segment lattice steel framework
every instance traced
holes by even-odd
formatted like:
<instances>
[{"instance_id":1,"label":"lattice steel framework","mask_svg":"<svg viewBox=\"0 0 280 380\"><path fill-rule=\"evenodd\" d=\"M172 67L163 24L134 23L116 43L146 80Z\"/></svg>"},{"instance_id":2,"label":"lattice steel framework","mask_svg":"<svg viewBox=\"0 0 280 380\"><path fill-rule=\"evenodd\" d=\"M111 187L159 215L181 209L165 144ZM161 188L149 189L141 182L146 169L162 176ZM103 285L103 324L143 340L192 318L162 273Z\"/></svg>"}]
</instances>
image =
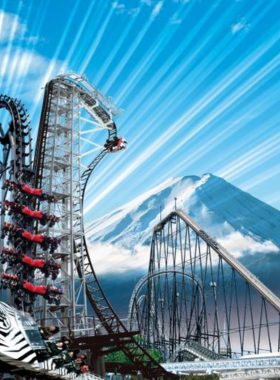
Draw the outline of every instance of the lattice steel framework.
<instances>
[{"instance_id":1,"label":"lattice steel framework","mask_svg":"<svg viewBox=\"0 0 280 380\"><path fill-rule=\"evenodd\" d=\"M139 327L143 338L144 347L159 347L166 360L175 361L193 360L197 358L204 360L214 360L246 353L274 352L279 350L279 325L280 299L273 293L236 259L181 210L176 210L155 227L152 240L150 262L148 275L143 278L135 288L130 302L128 320L130 330Z\"/></svg>"},{"instance_id":2,"label":"lattice steel framework","mask_svg":"<svg viewBox=\"0 0 280 380\"><path fill-rule=\"evenodd\" d=\"M56 197L58 201L51 205L43 204L41 200L37 205L38 208L52 211L61 218L57 227L39 231L46 232L62 241L54 255L62 260L62 274L60 279L64 292L63 302L58 306L37 304L37 318L47 319L52 324L52 318L59 320L62 324L71 320L73 325L72 333L80 322L86 324L86 304L87 298L102 326L110 338L115 351L123 351L132 362L134 370L140 370L145 377L151 379L177 379L177 376L169 373L162 368L128 331L111 306L102 289L94 270L89 253L84 232L83 219L83 204L87 183L96 166L108 152L113 152L120 147L119 143L124 140L116 138L116 126L112 118L118 114L118 110L112 105L111 101L90 85L84 77L72 74L59 76L47 84L45 94L38 135L34 162L35 172L35 186ZM99 151L98 155L92 160L83 162L81 159ZM94 125L94 129L83 128L81 121L87 121ZM103 137L95 139L98 131L108 132L107 140ZM83 152L82 142L92 145L94 149ZM89 114L91 120L85 119L82 112ZM88 138L82 137L88 133Z\"/></svg>"},{"instance_id":3,"label":"lattice steel framework","mask_svg":"<svg viewBox=\"0 0 280 380\"><path fill-rule=\"evenodd\" d=\"M49 319L53 316L61 315L67 317L71 317L74 324L76 316L82 317L87 315L87 307L84 275L79 282L76 266L78 251L83 255L83 221L82 217L83 185L82 175L89 167L88 158L100 151L99 160L105 155L104 144L108 135L104 131L109 133L109 139L117 135L115 125L111 118L111 111L102 107L98 98L100 94L82 77L74 75L58 77L47 84L40 124L35 157L36 185L49 194L55 195L57 200L53 203L41 202L37 205L43 211L57 215L60 219L56 226L43 228L38 225L38 233L45 233L59 239L60 245L54 256L60 259L62 264L60 280L64 295L61 304L57 306L49 305L44 302L42 315L42 303L37 304L37 318ZM86 153L82 155L81 148L82 144L92 146ZM109 116L105 121L97 108L104 109L104 114ZM88 116L88 122L94 125L93 129L88 129L89 124L85 122L85 112ZM81 269L84 273L84 257L80 257L82 265ZM41 257L45 253L37 251ZM105 104L110 107L109 101Z\"/></svg>"}]
</instances>

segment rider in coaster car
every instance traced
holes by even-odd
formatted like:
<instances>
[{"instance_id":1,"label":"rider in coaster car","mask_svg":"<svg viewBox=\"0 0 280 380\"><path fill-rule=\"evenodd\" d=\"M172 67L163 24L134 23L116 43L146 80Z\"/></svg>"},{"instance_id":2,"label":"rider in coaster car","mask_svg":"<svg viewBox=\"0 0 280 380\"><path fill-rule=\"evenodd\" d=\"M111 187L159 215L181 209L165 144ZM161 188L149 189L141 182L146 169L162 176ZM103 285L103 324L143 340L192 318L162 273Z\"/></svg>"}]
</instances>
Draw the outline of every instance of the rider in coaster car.
<instances>
[{"instance_id":1,"label":"rider in coaster car","mask_svg":"<svg viewBox=\"0 0 280 380\"><path fill-rule=\"evenodd\" d=\"M56 341L47 341L46 343L49 351L52 356L59 355L60 355L67 349L67 345L60 340Z\"/></svg>"},{"instance_id":2,"label":"rider in coaster car","mask_svg":"<svg viewBox=\"0 0 280 380\"><path fill-rule=\"evenodd\" d=\"M89 373L91 369L91 367L90 366L85 364L86 365L81 366L80 371L81 374L85 373Z\"/></svg>"},{"instance_id":3,"label":"rider in coaster car","mask_svg":"<svg viewBox=\"0 0 280 380\"><path fill-rule=\"evenodd\" d=\"M45 225L48 223L51 228L58 220L59 222L59 218L54 215L50 214L44 213L41 211L33 210L26 206L27 205L22 205L17 203L8 201L4 201L3 204L4 206L3 211L4 209L8 210L10 216L13 212L17 213L40 220L40 224Z\"/></svg>"},{"instance_id":4,"label":"rider in coaster car","mask_svg":"<svg viewBox=\"0 0 280 380\"><path fill-rule=\"evenodd\" d=\"M19 284L19 279L17 275L14 275L3 272L1 276L1 285L3 288L4 289L10 288L13 292L14 291L18 288Z\"/></svg>"},{"instance_id":5,"label":"rider in coaster car","mask_svg":"<svg viewBox=\"0 0 280 380\"><path fill-rule=\"evenodd\" d=\"M79 349L75 349L77 350L72 350L66 351L66 352L62 354L62 358L64 362L64 364L68 364L73 362L73 361L77 359L77 354L79 351Z\"/></svg>"},{"instance_id":6,"label":"rider in coaster car","mask_svg":"<svg viewBox=\"0 0 280 380\"><path fill-rule=\"evenodd\" d=\"M41 269L42 268L45 266L45 260L39 259L33 259L30 257L26 255L23 255L22 258L22 263L23 263L32 267L39 268Z\"/></svg>"},{"instance_id":7,"label":"rider in coaster car","mask_svg":"<svg viewBox=\"0 0 280 380\"><path fill-rule=\"evenodd\" d=\"M60 331L59 327L55 326L43 327L39 325L39 330L41 335L44 340L47 340L51 338Z\"/></svg>"},{"instance_id":8,"label":"rider in coaster car","mask_svg":"<svg viewBox=\"0 0 280 380\"><path fill-rule=\"evenodd\" d=\"M113 140L111 140L107 139L105 145L103 146L111 152L116 152L118 151L126 148L127 142L124 138L118 138L116 135Z\"/></svg>"},{"instance_id":9,"label":"rider in coaster car","mask_svg":"<svg viewBox=\"0 0 280 380\"><path fill-rule=\"evenodd\" d=\"M46 193L43 193L42 189L38 189L30 187L28 184L24 183L23 184L8 180L6 180L3 186L3 190L4 189L8 188L8 190L13 191L18 190L24 193L25 194L33 196L38 198L43 201L54 202L56 201L56 197L54 195L50 195Z\"/></svg>"},{"instance_id":10,"label":"rider in coaster car","mask_svg":"<svg viewBox=\"0 0 280 380\"><path fill-rule=\"evenodd\" d=\"M33 242L37 242L41 244L43 244L45 236L43 235L32 235L29 231L25 230L23 230L21 236L26 239Z\"/></svg>"},{"instance_id":11,"label":"rider in coaster car","mask_svg":"<svg viewBox=\"0 0 280 380\"><path fill-rule=\"evenodd\" d=\"M29 291L31 293L35 294L39 294L45 296L47 292L48 287L45 285L34 285L26 280L24 280L23 283L23 289Z\"/></svg>"},{"instance_id":12,"label":"rider in coaster car","mask_svg":"<svg viewBox=\"0 0 280 380\"><path fill-rule=\"evenodd\" d=\"M13 264L17 262L18 260L18 251L14 249L10 249L6 247L3 247L1 250L1 263L3 264L7 262L7 261L11 264Z\"/></svg>"}]
</instances>

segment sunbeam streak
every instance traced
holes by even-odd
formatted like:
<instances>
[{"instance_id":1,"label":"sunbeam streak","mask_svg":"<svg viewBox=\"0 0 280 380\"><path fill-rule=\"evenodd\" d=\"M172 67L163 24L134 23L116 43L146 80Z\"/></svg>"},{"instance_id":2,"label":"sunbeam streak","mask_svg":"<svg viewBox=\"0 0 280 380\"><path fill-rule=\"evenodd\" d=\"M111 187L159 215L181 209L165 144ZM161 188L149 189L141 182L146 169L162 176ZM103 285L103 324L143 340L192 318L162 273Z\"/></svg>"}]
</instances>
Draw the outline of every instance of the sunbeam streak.
<instances>
[{"instance_id":1,"label":"sunbeam streak","mask_svg":"<svg viewBox=\"0 0 280 380\"><path fill-rule=\"evenodd\" d=\"M20 73L18 70L17 76L14 80L14 84L12 88L12 94L20 94L23 88L28 85L27 77L30 70L32 66L34 56L36 53L36 42L27 42L28 53L29 51L28 59L25 60L23 69ZM39 12L36 18L34 23L34 27L31 31L31 35L36 37L40 35L41 31L47 12L49 4L50 3L46 2L42 4L40 9L39 7Z\"/></svg>"},{"instance_id":2,"label":"sunbeam streak","mask_svg":"<svg viewBox=\"0 0 280 380\"><path fill-rule=\"evenodd\" d=\"M167 160L177 151L188 142L199 132L206 127L226 110L235 102L241 98L245 94L270 74L273 70L279 66L280 60L280 55L278 55L270 62L258 73L247 81L244 85L240 87L234 92L228 96L224 102L218 104L215 111L208 116L207 119L196 128L183 139L167 154L157 163L156 167L159 166Z\"/></svg>"},{"instance_id":3,"label":"sunbeam streak","mask_svg":"<svg viewBox=\"0 0 280 380\"><path fill-rule=\"evenodd\" d=\"M110 75L106 81L103 86L103 92L108 93L111 87L116 79L120 74L129 60L130 59L137 48L148 31L151 25L152 25L152 20L148 19L140 32L130 48L128 50L123 58L117 66L114 71L113 74Z\"/></svg>"},{"instance_id":4,"label":"sunbeam streak","mask_svg":"<svg viewBox=\"0 0 280 380\"><path fill-rule=\"evenodd\" d=\"M71 26L74 20L76 14L79 8L79 7L81 0L76 0L75 3L65 29L57 47L54 55L50 62L48 69L42 81L41 86L42 87L46 84L48 80L52 77L54 68L55 68L56 62L58 58L62 48L65 42ZM42 95L42 91L39 91L37 97L35 101L35 104L31 112L31 118L36 109L40 100Z\"/></svg>"},{"instance_id":5,"label":"sunbeam streak","mask_svg":"<svg viewBox=\"0 0 280 380\"><path fill-rule=\"evenodd\" d=\"M260 144L233 162L225 168L221 170L219 175L228 179L233 177L239 174L245 170L245 168L252 167L256 163L260 162L262 160L266 157L278 152L279 154L279 150L277 150L277 145L280 140L280 133L274 134L274 136Z\"/></svg>"},{"instance_id":6,"label":"sunbeam streak","mask_svg":"<svg viewBox=\"0 0 280 380\"><path fill-rule=\"evenodd\" d=\"M280 169L278 165L276 165L268 170L265 174L260 174L252 178L250 178L250 181L246 181L245 183L242 183L240 187L245 191L249 191L255 187L256 187L261 184L262 184L272 178L280 174Z\"/></svg>"},{"instance_id":7,"label":"sunbeam streak","mask_svg":"<svg viewBox=\"0 0 280 380\"><path fill-rule=\"evenodd\" d=\"M21 74L21 70L17 70L20 65L21 54L22 54L21 50L18 48L15 52L12 63L9 67L9 73L7 77L7 80L6 84L7 88L11 88L12 83L16 78L17 76ZM27 24L30 17L32 8L35 0L31 0L28 9L26 20ZM19 39L20 43L22 43L24 36L26 32L23 28L21 32L21 33L18 39Z\"/></svg>"},{"instance_id":8,"label":"sunbeam streak","mask_svg":"<svg viewBox=\"0 0 280 380\"><path fill-rule=\"evenodd\" d=\"M89 80L124 111L115 121L118 128L118 136L123 136L128 142L126 151L119 154L110 154L99 166L90 180L87 190L86 218L91 219L123 204L170 177L186 176L190 173L200 175L205 172L220 175L262 199L267 199L265 187L269 182L269 194L275 194L278 175L276 162L279 157L278 108L280 72L280 43L279 0L237 1L233 0L209 1L157 0L118 1L78 0L68 4L66 0L37 1L33 0L10 1L2 0L0 9L1 91L22 100L31 115L33 144L35 143L44 87L47 82L61 72L83 72ZM89 121L81 119L81 129L86 132L80 144L85 168L103 147L104 142ZM7 121L3 112L2 124ZM81 117L86 116L81 108ZM91 141L99 146L92 146Z\"/></svg>"},{"instance_id":9,"label":"sunbeam streak","mask_svg":"<svg viewBox=\"0 0 280 380\"><path fill-rule=\"evenodd\" d=\"M1 73L0 84L0 88L4 87L3 86L3 80L6 74L7 69L8 67L12 49L12 46L14 42L16 33L19 23L19 15L21 8L21 7L20 3L19 3L17 12L14 18L14 20L10 34L9 38L8 45L5 52L4 58L2 58ZM5 22L5 16L4 18L4 24Z\"/></svg>"},{"instance_id":10,"label":"sunbeam streak","mask_svg":"<svg viewBox=\"0 0 280 380\"><path fill-rule=\"evenodd\" d=\"M127 98L133 89L138 84L141 79L149 69L160 54L166 47L170 41L173 37L177 29L175 29L167 34L169 27L168 23L165 28L161 32L158 36L157 40L153 44L150 50L146 54L145 56L133 72L127 83L125 83L123 88L121 92L116 99L116 103L123 101ZM186 9L183 5L178 11L178 16L184 20L191 11L192 7ZM182 14L180 13L185 10Z\"/></svg>"},{"instance_id":11,"label":"sunbeam streak","mask_svg":"<svg viewBox=\"0 0 280 380\"><path fill-rule=\"evenodd\" d=\"M214 100L224 91L247 70L271 48L280 38L280 32L275 35L268 44L267 40L266 43L255 51L253 51L251 55L244 60L240 62L240 64L231 71L211 90L207 93L180 118L168 129L166 140L167 142L176 133L192 120L207 106ZM224 102L223 110L227 108L243 94L269 74L279 65L279 56L277 56L256 75L244 85L243 85L241 89L237 88L235 92L235 96L227 103ZM157 114L154 121L153 119L142 129L138 139L142 136L144 131L149 129L158 118ZM203 125L198 127L192 132L190 136L188 134L187 140L196 135L204 126ZM222 112L222 108L216 110L216 115L212 116L213 119ZM161 159L164 163L166 155ZM91 182L89 189L94 185ZM168 105L164 108L168 109ZM136 148L137 144L133 147Z\"/></svg>"},{"instance_id":12,"label":"sunbeam streak","mask_svg":"<svg viewBox=\"0 0 280 380\"><path fill-rule=\"evenodd\" d=\"M109 12L108 12L106 17L102 24L102 25L97 35L93 44L87 54L83 63L80 67L80 70L78 70L82 73L84 73L96 50L101 40L108 25L111 20L113 13L113 8L112 6Z\"/></svg>"},{"instance_id":13,"label":"sunbeam streak","mask_svg":"<svg viewBox=\"0 0 280 380\"><path fill-rule=\"evenodd\" d=\"M138 115L137 122L150 109L164 96L167 100L166 93L170 94L170 89L183 72L188 68L188 74L186 78L190 77L191 81L183 90L185 94L189 94L212 73L229 54L234 49L243 41L244 34L232 41L229 35L224 35L214 47L211 56L201 60L198 64L193 66L193 70L189 70L189 64L193 62L202 50L206 47L208 42L211 41L211 36L214 36L225 21L221 19L220 23L216 23L209 32L209 37L205 38L195 49L188 57L181 66L170 75L166 75L175 62L192 41L196 34L188 35L188 39L184 40L184 44L179 47L165 63L162 68L158 71L149 85L143 88L137 98L133 101L131 109L125 114L124 122L130 119L133 112L141 105L141 111ZM271 3L256 15L255 22L258 22L272 6L273 3ZM196 28L202 28L204 24L213 12L205 16L205 20L203 19L197 24ZM149 95L159 83L161 89L153 94L152 102L149 101ZM249 11L248 17L258 11L260 4L258 4ZM225 16L231 14L231 7ZM144 103L148 103L146 107L142 107ZM230 49L227 47L230 42ZM212 59L215 55L215 60ZM183 86L183 81L180 82ZM212 11L216 9L214 7Z\"/></svg>"},{"instance_id":14,"label":"sunbeam streak","mask_svg":"<svg viewBox=\"0 0 280 380\"><path fill-rule=\"evenodd\" d=\"M111 51L109 56L106 61L102 64L99 70L95 75L95 81L96 85L99 85L99 83L103 77L104 77L113 61L115 57L123 46L124 42L131 31L133 27L137 22L138 19L141 15L141 11L144 5L143 1L139 6L139 11L136 17L131 18L127 24L122 32L122 33L117 42L113 47L112 51Z\"/></svg>"},{"instance_id":15,"label":"sunbeam streak","mask_svg":"<svg viewBox=\"0 0 280 380\"><path fill-rule=\"evenodd\" d=\"M92 15L93 9L96 4L96 1L92 1L88 8L85 16L82 23L81 24L77 34L72 44L70 49L67 54L66 58L61 67L61 73L65 72L77 47L82 38L85 28L88 23L90 18Z\"/></svg>"},{"instance_id":16,"label":"sunbeam streak","mask_svg":"<svg viewBox=\"0 0 280 380\"><path fill-rule=\"evenodd\" d=\"M246 127L249 128L248 124L252 122L253 118L255 120L267 110L271 107L271 103L267 103L267 98L265 101L259 102L255 105L250 104L247 109L246 117L244 115L237 117L236 113L232 115L233 122L228 126L229 121L227 121L227 126L223 126L223 130L221 132L215 133L215 136L203 144L199 144L199 146L191 153L192 150L190 146L186 146L186 151L188 153L185 159L179 161L170 170L165 172L166 177L171 176L173 172L180 172L189 168L203 157L209 153L214 151L221 146L227 139L235 134L240 130ZM247 146L247 145L251 140L250 134L248 137L243 139L242 144L239 148L238 151L242 148ZM274 123L274 120L266 125L266 129L273 127ZM271 96L271 101L272 99L276 105L275 98L275 94L277 97L278 93L274 93L274 96ZM255 135L256 136L263 134L263 131L257 132L256 130ZM254 115L253 117L250 117L250 113ZM217 157L217 162L219 162L219 158ZM154 170L154 167L150 173Z\"/></svg>"},{"instance_id":17,"label":"sunbeam streak","mask_svg":"<svg viewBox=\"0 0 280 380\"><path fill-rule=\"evenodd\" d=\"M4 0L0 11L0 41L2 40L3 36L3 29L4 19L5 11L7 3L7 0Z\"/></svg>"}]
</instances>

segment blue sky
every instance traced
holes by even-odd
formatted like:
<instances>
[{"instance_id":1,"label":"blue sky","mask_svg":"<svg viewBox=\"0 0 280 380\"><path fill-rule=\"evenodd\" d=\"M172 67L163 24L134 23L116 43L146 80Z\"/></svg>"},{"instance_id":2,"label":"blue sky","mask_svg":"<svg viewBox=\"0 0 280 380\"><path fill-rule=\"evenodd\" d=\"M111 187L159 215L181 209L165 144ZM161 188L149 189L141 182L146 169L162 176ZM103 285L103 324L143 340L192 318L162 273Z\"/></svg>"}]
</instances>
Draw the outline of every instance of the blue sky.
<instances>
[{"instance_id":1,"label":"blue sky","mask_svg":"<svg viewBox=\"0 0 280 380\"><path fill-rule=\"evenodd\" d=\"M127 151L106 157L94 174L87 194L86 221L94 219L127 202L170 177L214 173L280 210L280 180L280 0L121 0L117 1L93 0L0 0L0 16L1 92L20 98L28 109L32 120L32 128L36 130L40 113L44 83L61 72L73 71L86 74L90 81L107 95L112 96L117 106L125 110L116 120L119 131L129 142Z\"/></svg>"}]
</instances>

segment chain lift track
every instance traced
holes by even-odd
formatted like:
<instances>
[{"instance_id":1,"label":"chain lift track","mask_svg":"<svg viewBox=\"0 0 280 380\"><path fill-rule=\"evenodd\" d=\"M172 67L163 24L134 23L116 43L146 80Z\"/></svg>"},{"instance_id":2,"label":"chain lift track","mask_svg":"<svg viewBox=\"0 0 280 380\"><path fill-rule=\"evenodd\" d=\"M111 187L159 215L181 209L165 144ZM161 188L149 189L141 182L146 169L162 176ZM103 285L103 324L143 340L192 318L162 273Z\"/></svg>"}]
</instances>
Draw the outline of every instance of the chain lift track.
<instances>
[{"instance_id":1,"label":"chain lift track","mask_svg":"<svg viewBox=\"0 0 280 380\"><path fill-rule=\"evenodd\" d=\"M71 93L78 97L79 101L78 108L83 107L95 121L93 124L97 124L99 128L107 130L108 134L107 142L113 140L117 135L117 129L111 115L116 115L117 111L110 103L110 99L106 98L87 82L85 78L77 75L70 75L68 76L59 76L46 85L36 148L34 165L35 171L35 187L44 187L44 172L48 154L47 141L51 126L51 112L59 114L61 108L56 108L56 112L52 110L54 103L59 104L57 97L64 97L64 105L66 99L70 99ZM73 200L73 215L81 215L73 220L74 235L72 235L74 252L73 253L73 258L75 270L84 286L86 296L100 321L100 322L112 339L120 334L129 334L127 329L118 317L104 293L96 275L90 257L85 236L83 222L83 205L87 184L94 170L107 153L112 152L109 148L102 145L102 149L95 159L89 164L80 176L78 183L73 187L73 193L77 192L77 196ZM141 346L133 337L128 345L116 339L116 346L126 354L133 364L134 368L141 371L145 378L154 379L177 379L178 377L164 370ZM75 306L72 301L72 317L75 317ZM49 191L52 193L53 189L49 187ZM57 149L54 145L52 149Z\"/></svg>"}]
</instances>

